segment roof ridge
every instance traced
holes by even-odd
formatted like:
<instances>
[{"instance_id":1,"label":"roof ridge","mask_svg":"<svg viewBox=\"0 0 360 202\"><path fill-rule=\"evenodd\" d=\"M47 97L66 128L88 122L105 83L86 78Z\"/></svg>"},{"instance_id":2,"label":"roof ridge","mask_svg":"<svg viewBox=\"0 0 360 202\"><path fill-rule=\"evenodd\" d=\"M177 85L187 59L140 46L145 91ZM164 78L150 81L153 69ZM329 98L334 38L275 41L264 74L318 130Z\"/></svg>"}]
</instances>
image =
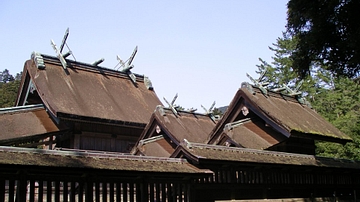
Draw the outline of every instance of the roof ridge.
<instances>
[{"instance_id":1,"label":"roof ridge","mask_svg":"<svg viewBox=\"0 0 360 202\"><path fill-rule=\"evenodd\" d=\"M128 78L128 75L125 73L121 71L115 70L108 68L100 66L95 66L89 63L81 62L69 59L65 59L68 61L73 64L69 67L71 68L80 69L87 71L95 71L101 73L105 73L108 75L116 76L119 77L119 76L122 77L122 76ZM52 61L53 62L60 63L59 59L56 57L44 54L41 54L44 60ZM144 81L145 75L134 73L134 74L140 81ZM79 66L74 66L74 65L78 65Z\"/></svg>"}]
</instances>

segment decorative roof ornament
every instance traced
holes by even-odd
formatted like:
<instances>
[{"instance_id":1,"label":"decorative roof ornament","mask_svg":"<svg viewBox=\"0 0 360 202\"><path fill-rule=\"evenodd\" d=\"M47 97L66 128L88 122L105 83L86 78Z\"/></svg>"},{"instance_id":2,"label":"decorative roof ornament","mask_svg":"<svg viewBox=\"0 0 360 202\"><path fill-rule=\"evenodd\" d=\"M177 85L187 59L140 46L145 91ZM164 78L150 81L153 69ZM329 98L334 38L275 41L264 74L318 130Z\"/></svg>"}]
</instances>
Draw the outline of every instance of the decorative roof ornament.
<instances>
[{"instance_id":1,"label":"decorative roof ornament","mask_svg":"<svg viewBox=\"0 0 360 202\"><path fill-rule=\"evenodd\" d=\"M45 65L44 60L41 54L37 52L33 52L31 56L31 57L34 61L36 66L37 66L37 68L42 70L45 69Z\"/></svg>"},{"instance_id":2,"label":"decorative roof ornament","mask_svg":"<svg viewBox=\"0 0 360 202\"><path fill-rule=\"evenodd\" d=\"M267 71L267 68L265 68L261 73L259 78L257 79L253 79L255 78L251 77L247 72L246 75L254 84L254 86L258 87L265 96L267 95L267 89L265 88L268 84L269 86L269 82L265 82L264 79L266 77L264 77Z\"/></svg>"},{"instance_id":3,"label":"decorative roof ornament","mask_svg":"<svg viewBox=\"0 0 360 202\"><path fill-rule=\"evenodd\" d=\"M283 85L283 89L286 90L287 94L287 95L291 96L295 96L295 97L300 104L308 106L310 108L312 108L311 104L302 96L302 92L300 91L299 90L303 83L303 80L301 80L296 86L293 90L286 85Z\"/></svg>"},{"instance_id":4,"label":"decorative roof ornament","mask_svg":"<svg viewBox=\"0 0 360 202\"><path fill-rule=\"evenodd\" d=\"M180 106L176 106L175 103L176 100L178 96L178 94L176 94L173 99L171 103L168 102L164 96L163 98L168 105L169 107L176 117L178 117L178 115L179 115L177 110L179 107Z\"/></svg>"},{"instance_id":5,"label":"decorative roof ornament","mask_svg":"<svg viewBox=\"0 0 360 202\"><path fill-rule=\"evenodd\" d=\"M114 67L116 68L120 63L120 66L115 70L117 70L122 67L123 67L123 69L119 71L126 73L134 84L136 84L136 76L130 71L133 67L134 69L134 65L132 65L132 62L137 52L138 48L138 46L136 46L132 54L131 55L125 62L117 55L117 60L120 62Z\"/></svg>"},{"instance_id":6,"label":"decorative roof ornament","mask_svg":"<svg viewBox=\"0 0 360 202\"><path fill-rule=\"evenodd\" d=\"M67 45L66 42L67 39L69 34L69 29L68 27L65 33L61 44L59 50L57 47L54 41L52 40L51 39L51 44L56 53L56 54L62 65L65 71L67 68L67 63L66 58L71 55L72 55L72 52ZM65 45L66 45L69 50L67 53L63 54L62 52Z\"/></svg>"},{"instance_id":7,"label":"decorative roof ornament","mask_svg":"<svg viewBox=\"0 0 360 202\"><path fill-rule=\"evenodd\" d=\"M215 100L210 107L211 108L207 109L202 105L200 106L205 110L205 114L208 115L215 123L216 119L215 116L213 114L213 109L216 103Z\"/></svg>"},{"instance_id":8,"label":"decorative roof ornament","mask_svg":"<svg viewBox=\"0 0 360 202\"><path fill-rule=\"evenodd\" d=\"M102 63L102 62L106 59L102 58L98 60L91 64L94 66L97 66Z\"/></svg>"},{"instance_id":9,"label":"decorative roof ornament","mask_svg":"<svg viewBox=\"0 0 360 202\"><path fill-rule=\"evenodd\" d=\"M196 110L197 112L197 109L192 107L186 111L189 111L187 112L194 113Z\"/></svg>"},{"instance_id":10,"label":"decorative roof ornament","mask_svg":"<svg viewBox=\"0 0 360 202\"><path fill-rule=\"evenodd\" d=\"M153 86L151 81L148 77L144 75L144 83L148 90L153 90Z\"/></svg>"},{"instance_id":11,"label":"decorative roof ornament","mask_svg":"<svg viewBox=\"0 0 360 202\"><path fill-rule=\"evenodd\" d=\"M286 89L288 95L291 96L297 96L302 94L301 90L300 92L299 90L303 82L303 80L301 80L294 89L295 90L293 90L287 86L288 85L283 84L283 88L285 88L285 91Z\"/></svg>"}]
</instances>

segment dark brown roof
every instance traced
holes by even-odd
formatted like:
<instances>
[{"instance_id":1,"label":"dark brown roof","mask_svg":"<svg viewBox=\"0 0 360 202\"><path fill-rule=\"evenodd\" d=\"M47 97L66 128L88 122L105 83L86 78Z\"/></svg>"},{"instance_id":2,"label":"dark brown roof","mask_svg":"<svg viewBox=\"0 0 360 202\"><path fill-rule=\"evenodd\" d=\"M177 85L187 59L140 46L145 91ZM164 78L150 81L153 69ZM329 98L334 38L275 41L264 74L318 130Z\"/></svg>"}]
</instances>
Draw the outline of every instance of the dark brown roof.
<instances>
[{"instance_id":1,"label":"dark brown roof","mask_svg":"<svg viewBox=\"0 0 360 202\"><path fill-rule=\"evenodd\" d=\"M338 142L342 142L351 141L351 138L343 133L323 118L308 106L300 104L294 97L287 96L280 93L270 92L266 96L256 87L255 87L248 84L238 90L222 119L218 123L212 132L209 138L209 142L213 143L221 134L225 124L235 121L241 115L241 107L245 106L258 117L264 121L264 123L274 128L278 132L286 137L290 137L292 135L301 135L307 138Z\"/></svg>"},{"instance_id":2,"label":"dark brown roof","mask_svg":"<svg viewBox=\"0 0 360 202\"><path fill-rule=\"evenodd\" d=\"M0 124L1 128L0 135L0 144L10 144L16 141L29 139L49 133L59 132L61 129L65 129L64 127L60 128L54 123L42 105L33 105L31 106L27 106L7 108L0 109Z\"/></svg>"},{"instance_id":3,"label":"dark brown roof","mask_svg":"<svg viewBox=\"0 0 360 202\"><path fill-rule=\"evenodd\" d=\"M179 143L185 139L193 142L197 142L204 143L215 124L209 116L204 114L192 113L184 111L178 111L178 114L175 115L171 110L162 106L157 106L149 122L145 128L138 141L133 148L131 153L136 154L142 153L148 155L159 155L161 156L169 154L169 156ZM155 142L151 140L157 136L161 136L164 137ZM159 147L166 152L161 154L157 154Z\"/></svg>"},{"instance_id":4,"label":"dark brown roof","mask_svg":"<svg viewBox=\"0 0 360 202\"><path fill-rule=\"evenodd\" d=\"M162 135L161 135L150 138L141 140L137 148L141 155L147 156L166 157L171 157L169 156L173 153L175 149L166 141Z\"/></svg>"},{"instance_id":5,"label":"dark brown roof","mask_svg":"<svg viewBox=\"0 0 360 202\"><path fill-rule=\"evenodd\" d=\"M194 142L198 142L202 143L205 142L210 132L215 125L212 119L207 115L182 111L178 111L178 114L175 115L170 109L165 108L159 105L154 112L149 122L145 128L134 148L132 153L138 153L137 151L141 145L141 141L145 141L149 138L160 135L163 135L164 137L169 143L166 147L172 146L174 148L184 139ZM147 152L153 153L148 150Z\"/></svg>"},{"instance_id":6,"label":"dark brown roof","mask_svg":"<svg viewBox=\"0 0 360 202\"><path fill-rule=\"evenodd\" d=\"M261 121L257 120L249 120L238 126L236 126L228 130L225 130L225 132L229 138L230 138L242 147L256 149L265 149L281 142L287 138L279 134L270 127L266 127Z\"/></svg>"},{"instance_id":7,"label":"dark brown roof","mask_svg":"<svg viewBox=\"0 0 360 202\"><path fill-rule=\"evenodd\" d=\"M163 131L168 134L175 138L180 143L183 139L187 139L188 141L195 142L204 143L206 140L209 134L215 125L214 121L207 115L203 114L194 113L179 111L177 116L175 116L172 111L166 108L158 108L154 113L154 119L156 119L157 123Z\"/></svg>"},{"instance_id":8,"label":"dark brown roof","mask_svg":"<svg viewBox=\"0 0 360 202\"><path fill-rule=\"evenodd\" d=\"M199 162L203 160L209 160L229 162L229 161L234 162L264 164L290 165L303 166L329 167L338 168L349 168L360 169L360 162L342 159L336 159L320 157L317 157L313 155L308 155L288 153L262 150L258 150L245 148L231 147L193 143L184 141L176 150L171 157L176 157L184 155L189 158L195 160Z\"/></svg>"},{"instance_id":9,"label":"dark brown roof","mask_svg":"<svg viewBox=\"0 0 360 202\"><path fill-rule=\"evenodd\" d=\"M118 121L129 123L138 123L145 124L149 121L150 117L156 106L161 103L152 88L148 89L144 82L145 76L137 75L137 80L135 85L126 74L121 72L86 64L68 60L68 68L64 70L59 60L54 57L42 55L45 66L44 70L38 69L33 59L25 62L24 73L28 73L42 101L54 116L79 117L91 117L99 119ZM22 89L21 94L26 93L26 89ZM24 95L19 94L18 100Z\"/></svg>"},{"instance_id":10,"label":"dark brown roof","mask_svg":"<svg viewBox=\"0 0 360 202\"><path fill-rule=\"evenodd\" d=\"M183 159L156 158L148 157L142 157L119 153L104 153L85 151L87 152L75 151L64 151L48 150L7 147L0 147L0 164L15 165L27 165L36 166L57 167L80 168L84 168L108 170L135 171L145 172L178 173L200 174L210 172L207 170L202 170L193 166Z\"/></svg>"}]
</instances>

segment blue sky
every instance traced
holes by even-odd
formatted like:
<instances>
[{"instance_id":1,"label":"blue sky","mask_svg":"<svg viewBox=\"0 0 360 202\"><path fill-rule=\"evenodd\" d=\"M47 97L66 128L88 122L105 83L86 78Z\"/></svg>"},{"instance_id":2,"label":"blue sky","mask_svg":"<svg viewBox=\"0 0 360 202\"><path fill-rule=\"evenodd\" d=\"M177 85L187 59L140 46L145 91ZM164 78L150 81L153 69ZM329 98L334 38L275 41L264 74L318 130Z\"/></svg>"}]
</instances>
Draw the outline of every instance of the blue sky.
<instances>
[{"instance_id":1,"label":"blue sky","mask_svg":"<svg viewBox=\"0 0 360 202\"><path fill-rule=\"evenodd\" d=\"M0 2L0 30L1 40L0 53L1 63L0 70L9 69L10 73L14 75L22 70L24 62L28 59L33 51L56 56L50 44L51 38L59 46L66 30L69 26L70 32L67 42L78 62L91 63L101 58L106 60L100 65L112 69L117 64L116 55L126 59L130 56L135 46L138 46L138 52L133 62L134 66L133 73L144 74L150 78L158 96L164 104L163 97L170 101L178 92L177 104L187 108L196 107L199 113L203 111L200 105L208 107L216 100L216 107L228 105L243 81L247 81L246 72L256 78L258 58L262 58L271 63L273 53L268 49L285 30L286 18L286 0L271 1L267 0L250 1L238 0L219 0L197 1L188 0L176 1L155 0L113 1L16 1L5 0Z\"/></svg>"}]
</instances>

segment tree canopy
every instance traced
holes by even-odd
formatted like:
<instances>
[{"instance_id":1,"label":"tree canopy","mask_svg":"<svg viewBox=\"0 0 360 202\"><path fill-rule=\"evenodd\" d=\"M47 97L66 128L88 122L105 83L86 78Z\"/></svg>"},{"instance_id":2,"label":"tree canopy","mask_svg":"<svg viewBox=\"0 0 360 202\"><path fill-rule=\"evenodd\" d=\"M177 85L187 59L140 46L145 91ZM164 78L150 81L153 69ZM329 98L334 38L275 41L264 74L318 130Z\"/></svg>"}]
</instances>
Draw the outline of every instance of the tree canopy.
<instances>
[{"instance_id":1,"label":"tree canopy","mask_svg":"<svg viewBox=\"0 0 360 202\"><path fill-rule=\"evenodd\" d=\"M344 75L350 78L354 78L360 76L360 28L359 24L360 20L360 1L356 0L290 0L288 3L288 13L287 32L290 36L299 38L297 45L291 56L294 70L303 78L310 73L313 62L320 63L329 71L336 75Z\"/></svg>"},{"instance_id":2,"label":"tree canopy","mask_svg":"<svg viewBox=\"0 0 360 202\"><path fill-rule=\"evenodd\" d=\"M0 71L0 108L9 107L10 107L14 106L19 86L20 85L21 73L17 73L15 77L14 76L10 74L9 70L5 69L4 71Z\"/></svg>"}]
</instances>

